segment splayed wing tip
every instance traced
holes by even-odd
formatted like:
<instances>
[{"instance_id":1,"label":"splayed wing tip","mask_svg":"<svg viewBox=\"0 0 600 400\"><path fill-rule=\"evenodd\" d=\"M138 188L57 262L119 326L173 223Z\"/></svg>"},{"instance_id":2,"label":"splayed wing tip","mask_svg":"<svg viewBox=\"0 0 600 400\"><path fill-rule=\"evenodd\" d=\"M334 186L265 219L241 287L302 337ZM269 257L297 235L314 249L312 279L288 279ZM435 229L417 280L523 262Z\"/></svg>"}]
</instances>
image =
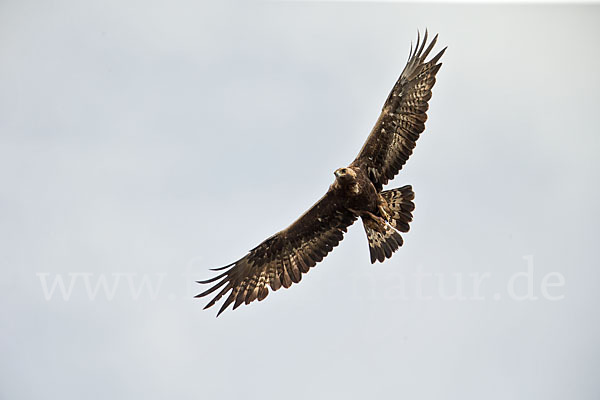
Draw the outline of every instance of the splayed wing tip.
<instances>
[{"instance_id":1,"label":"splayed wing tip","mask_svg":"<svg viewBox=\"0 0 600 400\"><path fill-rule=\"evenodd\" d=\"M215 268L211 268L208 270L215 271L220 271L233 266L239 261L237 261L230 264L220 267Z\"/></svg>"}]
</instances>

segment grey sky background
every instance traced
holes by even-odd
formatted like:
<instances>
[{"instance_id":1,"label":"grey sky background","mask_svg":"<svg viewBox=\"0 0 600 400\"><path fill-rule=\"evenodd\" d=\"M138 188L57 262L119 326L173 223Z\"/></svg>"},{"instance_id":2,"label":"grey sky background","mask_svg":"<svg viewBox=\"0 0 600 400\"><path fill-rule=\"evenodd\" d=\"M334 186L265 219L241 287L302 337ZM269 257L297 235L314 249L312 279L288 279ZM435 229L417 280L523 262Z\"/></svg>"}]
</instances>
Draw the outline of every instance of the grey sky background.
<instances>
[{"instance_id":1,"label":"grey sky background","mask_svg":"<svg viewBox=\"0 0 600 400\"><path fill-rule=\"evenodd\" d=\"M600 101L600 8L596 6L502 6L335 3L217 3L133 1L81 2L2 1L0 8L0 260L4 278L0 282L0 399L240 398L597 399L600 392L600 345L598 238L600 191L598 108ZM327 190L336 168L347 165L360 149L405 61L417 30L426 28L440 34L438 49L448 45L431 103L427 128L407 166L389 187L412 184L416 194L416 214L403 248L384 264L369 265L367 240L360 224L352 227L339 247L295 286L215 319L216 310L201 311L206 302L191 298L201 289L192 281L211 277L208 268L228 264L299 216ZM58 286L48 293L57 278L72 289L64 298ZM93 290L101 279L108 281L109 293Z\"/></svg>"}]
</instances>

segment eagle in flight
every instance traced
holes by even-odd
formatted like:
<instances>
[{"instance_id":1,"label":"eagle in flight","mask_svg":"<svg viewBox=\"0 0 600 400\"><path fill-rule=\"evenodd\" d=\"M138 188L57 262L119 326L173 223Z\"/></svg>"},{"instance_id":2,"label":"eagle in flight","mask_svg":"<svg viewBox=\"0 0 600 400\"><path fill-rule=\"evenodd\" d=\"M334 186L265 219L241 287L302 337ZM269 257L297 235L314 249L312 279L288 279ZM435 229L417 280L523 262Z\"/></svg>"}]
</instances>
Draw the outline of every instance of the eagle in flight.
<instances>
[{"instance_id":1,"label":"eagle in flight","mask_svg":"<svg viewBox=\"0 0 600 400\"><path fill-rule=\"evenodd\" d=\"M228 265L211 270L223 272L212 278L197 283L214 285L194 297L203 297L217 292L205 308L211 307L225 295L225 300L220 309L217 316L233 303L233 309L256 300L264 300L269 293L269 286L274 292L282 287L287 288L301 280L302 274L306 273L338 245L348 228L357 218L361 218L368 240L371 263L381 262L390 257L404 243L400 232L407 232L412 218L414 193L409 185L389 190L383 190L383 186L397 174L411 155L420 134L424 131L428 105L436 79L436 75L442 64L438 63L446 48L430 59L426 61L437 40L437 34L427 46L427 30L421 42L420 34L413 51L412 44L407 63L384 104L381 114L357 157L349 166L337 169L334 173L335 180L323 197L288 227L265 240L240 259Z\"/></svg>"}]
</instances>

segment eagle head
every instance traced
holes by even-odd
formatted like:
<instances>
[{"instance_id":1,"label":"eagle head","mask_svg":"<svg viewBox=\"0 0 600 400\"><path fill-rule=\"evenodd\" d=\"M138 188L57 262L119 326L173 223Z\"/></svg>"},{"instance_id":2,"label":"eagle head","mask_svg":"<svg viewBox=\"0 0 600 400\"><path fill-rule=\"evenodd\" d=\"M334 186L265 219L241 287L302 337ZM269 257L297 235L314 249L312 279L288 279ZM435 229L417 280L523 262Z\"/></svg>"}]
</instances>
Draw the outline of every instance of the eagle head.
<instances>
[{"instance_id":1,"label":"eagle head","mask_svg":"<svg viewBox=\"0 0 600 400\"><path fill-rule=\"evenodd\" d=\"M334 172L335 178L336 176L336 181L342 184L348 184L355 181L355 180L357 176L356 172L352 169L347 167L342 167L344 168L339 168Z\"/></svg>"}]
</instances>

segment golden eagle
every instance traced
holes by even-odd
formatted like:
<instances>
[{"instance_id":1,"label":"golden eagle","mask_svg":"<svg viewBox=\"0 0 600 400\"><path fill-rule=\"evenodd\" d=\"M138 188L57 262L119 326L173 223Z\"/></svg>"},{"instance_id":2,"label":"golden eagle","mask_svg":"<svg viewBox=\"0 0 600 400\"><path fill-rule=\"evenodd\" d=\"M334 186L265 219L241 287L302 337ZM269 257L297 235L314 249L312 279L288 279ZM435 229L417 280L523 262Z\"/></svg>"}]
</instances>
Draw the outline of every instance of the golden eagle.
<instances>
[{"instance_id":1,"label":"golden eagle","mask_svg":"<svg viewBox=\"0 0 600 400\"><path fill-rule=\"evenodd\" d=\"M399 232L407 232L412 218L414 194L410 185L395 189L383 191L383 186L397 174L412 153L419 135L424 131L429 101L431 97L436 75L442 64L438 63L446 48L426 62L426 58L436 44L437 34L426 48L427 30L422 41L419 34L414 50L411 45L408 62L386 100L378 120L355 160L347 167L337 169L334 173L335 180L326 193L319 201L288 227L265 240L240 259L228 265L213 270L223 272L212 278L197 283L214 285L195 297L203 297L219 290L205 308L212 307L222 296L227 296L219 311L217 317L233 302L233 309L267 297L270 288L274 291L300 281L304 273L323 259L342 239L349 226L360 216L367 235L372 263L389 258L404 242Z\"/></svg>"}]
</instances>

